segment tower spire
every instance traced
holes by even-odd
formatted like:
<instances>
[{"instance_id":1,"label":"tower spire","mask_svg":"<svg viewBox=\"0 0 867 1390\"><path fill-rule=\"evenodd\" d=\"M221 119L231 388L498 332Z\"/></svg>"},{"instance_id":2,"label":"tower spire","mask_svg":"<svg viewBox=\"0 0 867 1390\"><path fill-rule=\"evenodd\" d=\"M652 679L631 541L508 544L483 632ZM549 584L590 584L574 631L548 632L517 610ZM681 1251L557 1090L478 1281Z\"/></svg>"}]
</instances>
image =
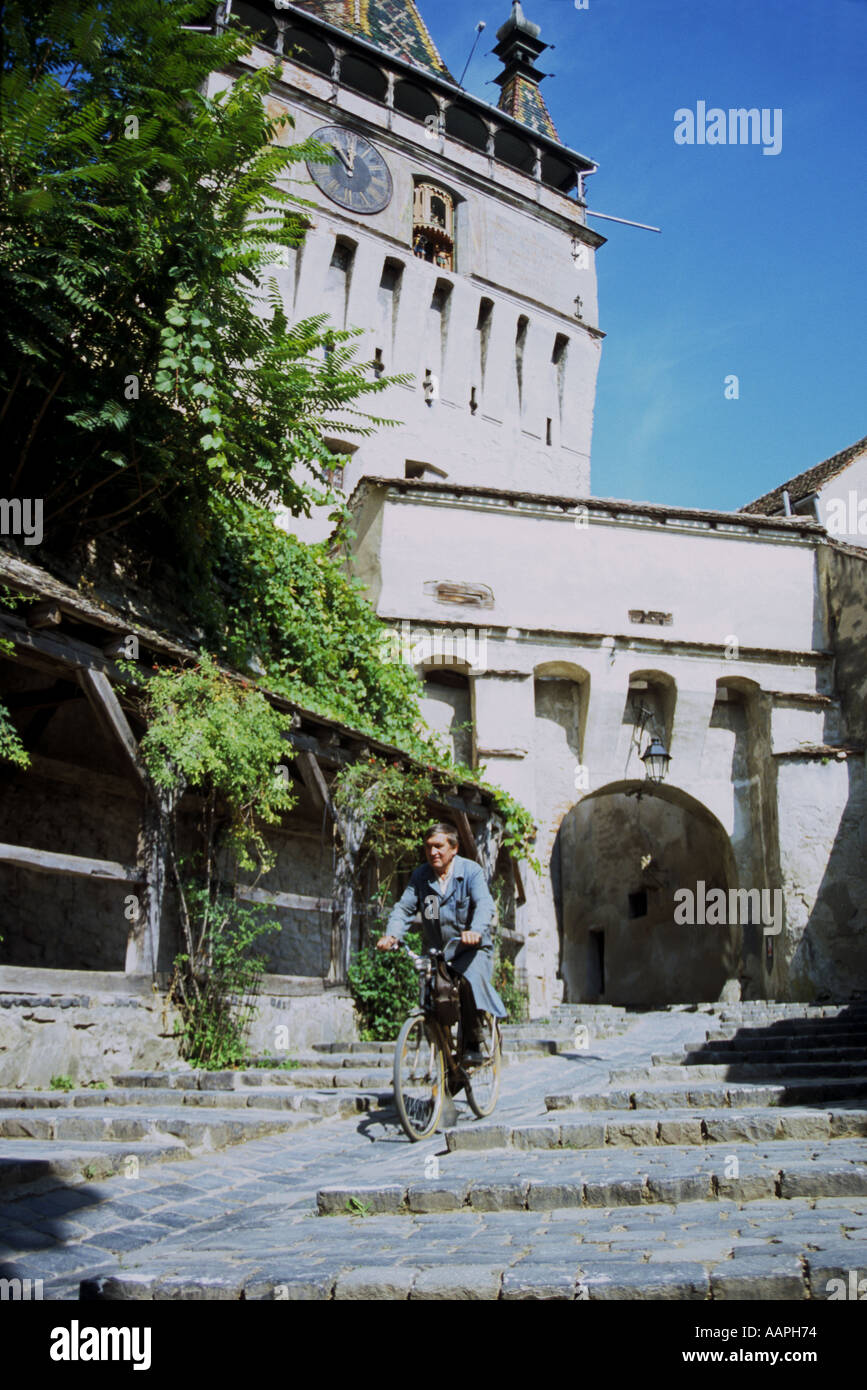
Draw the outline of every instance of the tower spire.
<instances>
[{"instance_id":1,"label":"tower spire","mask_svg":"<svg viewBox=\"0 0 867 1390\"><path fill-rule=\"evenodd\" d=\"M524 14L520 0L513 0L511 15L497 32L497 44L492 51L504 64L502 73L494 79L501 89L498 107L538 133L559 140L559 136L549 113L538 84L547 76L535 66L538 59L549 46L540 39L540 26L528 20Z\"/></svg>"}]
</instances>

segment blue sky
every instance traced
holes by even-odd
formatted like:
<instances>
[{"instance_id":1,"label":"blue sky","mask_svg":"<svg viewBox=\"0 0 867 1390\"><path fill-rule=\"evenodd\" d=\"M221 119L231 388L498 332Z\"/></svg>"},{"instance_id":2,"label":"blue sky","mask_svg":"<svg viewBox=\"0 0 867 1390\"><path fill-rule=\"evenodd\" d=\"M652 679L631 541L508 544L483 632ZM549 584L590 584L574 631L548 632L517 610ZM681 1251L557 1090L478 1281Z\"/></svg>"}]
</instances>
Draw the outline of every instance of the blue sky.
<instances>
[{"instance_id":1,"label":"blue sky","mask_svg":"<svg viewBox=\"0 0 867 1390\"><path fill-rule=\"evenodd\" d=\"M592 454L593 494L732 510L867 434L867 269L867 81L867 0L592 0L580 11L571 0L525 0L524 11L555 49L542 54L543 91L563 142L595 160L601 168L587 183L589 208L662 227L662 235L588 219L609 241L596 256L603 346ZM501 68L490 52L511 0L420 0L420 8L449 68L459 76L470 49L477 20L487 22L463 85L477 96L495 104L499 88L487 83ZM782 110L782 147L777 155L763 155L761 145L676 145L674 112L701 102L709 108L752 107ZM739 399L725 399L725 378L737 375Z\"/></svg>"}]
</instances>

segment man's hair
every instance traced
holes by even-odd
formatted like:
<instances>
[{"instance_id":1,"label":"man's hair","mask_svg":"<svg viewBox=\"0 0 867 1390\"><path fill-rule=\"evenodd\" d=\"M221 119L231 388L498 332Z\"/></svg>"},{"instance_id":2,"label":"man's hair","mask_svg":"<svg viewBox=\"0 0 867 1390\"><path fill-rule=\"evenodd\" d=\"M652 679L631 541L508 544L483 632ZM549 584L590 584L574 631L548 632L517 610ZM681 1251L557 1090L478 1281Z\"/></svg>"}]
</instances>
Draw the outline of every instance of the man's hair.
<instances>
[{"instance_id":1,"label":"man's hair","mask_svg":"<svg viewBox=\"0 0 867 1390\"><path fill-rule=\"evenodd\" d=\"M449 843L455 846L459 846L459 834L456 828L453 824L445 822L439 822L429 828L424 837L425 843L433 837L438 835L442 835L447 839Z\"/></svg>"}]
</instances>

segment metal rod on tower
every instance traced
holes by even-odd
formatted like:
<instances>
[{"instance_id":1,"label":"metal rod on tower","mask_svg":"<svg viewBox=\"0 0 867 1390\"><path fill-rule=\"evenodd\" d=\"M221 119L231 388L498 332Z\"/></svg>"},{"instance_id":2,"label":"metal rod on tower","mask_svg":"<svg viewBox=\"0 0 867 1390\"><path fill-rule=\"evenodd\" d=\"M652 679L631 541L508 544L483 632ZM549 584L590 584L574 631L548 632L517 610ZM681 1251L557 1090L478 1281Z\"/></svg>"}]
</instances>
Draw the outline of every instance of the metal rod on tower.
<instances>
[{"instance_id":1,"label":"metal rod on tower","mask_svg":"<svg viewBox=\"0 0 867 1390\"><path fill-rule=\"evenodd\" d=\"M476 26L476 35L471 50L460 77L458 81L458 86L463 87L463 81L479 40L479 38L486 25L485 21L479 21Z\"/></svg>"},{"instance_id":2,"label":"metal rod on tower","mask_svg":"<svg viewBox=\"0 0 867 1390\"><path fill-rule=\"evenodd\" d=\"M661 229L657 227L613 216L587 210L586 216L594 217L612 221L623 224L660 233Z\"/></svg>"}]
</instances>

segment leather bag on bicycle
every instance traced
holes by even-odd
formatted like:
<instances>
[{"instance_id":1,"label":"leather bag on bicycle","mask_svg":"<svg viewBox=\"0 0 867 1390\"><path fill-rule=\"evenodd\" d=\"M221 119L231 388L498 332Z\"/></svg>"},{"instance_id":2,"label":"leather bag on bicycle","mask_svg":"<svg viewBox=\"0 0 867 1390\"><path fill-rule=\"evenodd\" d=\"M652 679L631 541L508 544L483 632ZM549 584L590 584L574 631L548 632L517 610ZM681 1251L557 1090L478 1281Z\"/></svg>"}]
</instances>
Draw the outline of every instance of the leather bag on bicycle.
<instances>
[{"instance_id":1,"label":"leather bag on bicycle","mask_svg":"<svg viewBox=\"0 0 867 1390\"><path fill-rule=\"evenodd\" d=\"M460 1009L459 981L454 979L445 961L437 961L433 982L433 991L434 1011L438 1022L448 1028L459 1020Z\"/></svg>"}]
</instances>

